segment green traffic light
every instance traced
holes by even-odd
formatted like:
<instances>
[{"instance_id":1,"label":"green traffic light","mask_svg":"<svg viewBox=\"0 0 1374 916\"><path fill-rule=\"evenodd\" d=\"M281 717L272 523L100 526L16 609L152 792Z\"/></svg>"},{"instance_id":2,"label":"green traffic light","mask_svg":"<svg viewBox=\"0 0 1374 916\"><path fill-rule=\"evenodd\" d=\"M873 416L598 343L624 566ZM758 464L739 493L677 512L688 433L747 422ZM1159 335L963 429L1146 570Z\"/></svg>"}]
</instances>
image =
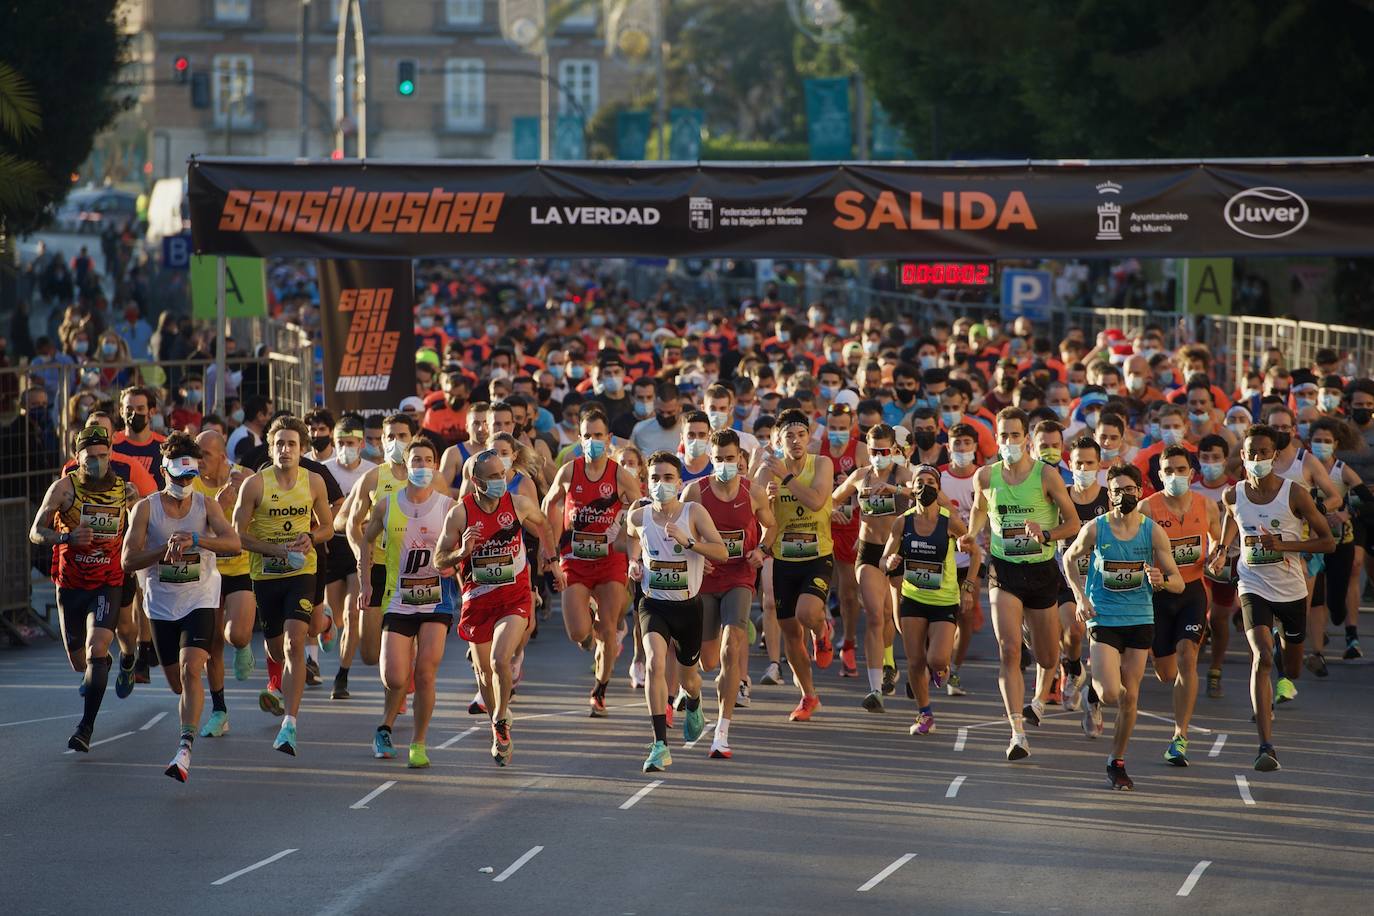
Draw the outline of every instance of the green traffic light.
<instances>
[{"instance_id":1,"label":"green traffic light","mask_svg":"<svg viewBox=\"0 0 1374 916\"><path fill-rule=\"evenodd\" d=\"M413 81L409 80L403 80L399 82L397 89L400 95L405 96L409 96L413 94L415 90L415 85Z\"/></svg>"}]
</instances>

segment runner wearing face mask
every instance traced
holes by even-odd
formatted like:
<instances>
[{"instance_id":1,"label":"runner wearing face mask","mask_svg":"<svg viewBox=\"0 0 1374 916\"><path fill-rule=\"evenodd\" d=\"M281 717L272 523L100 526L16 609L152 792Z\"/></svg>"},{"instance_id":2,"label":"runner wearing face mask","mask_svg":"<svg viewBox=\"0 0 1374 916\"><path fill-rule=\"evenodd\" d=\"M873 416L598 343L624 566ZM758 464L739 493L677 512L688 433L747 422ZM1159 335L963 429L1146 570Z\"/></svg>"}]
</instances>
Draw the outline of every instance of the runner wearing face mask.
<instances>
[{"instance_id":1,"label":"runner wearing face mask","mask_svg":"<svg viewBox=\"0 0 1374 916\"><path fill-rule=\"evenodd\" d=\"M1342 492L1342 501L1326 515L1338 543L1336 550L1325 556L1324 572L1326 581L1324 590L1331 623L1344 626L1346 647L1343 657L1348 660L1361 658L1357 622L1360 592L1359 571L1354 565L1357 549L1355 531L1358 523L1353 514L1353 505L1374 506L1374 496L1351 467L1334 456L1339 439L1350 439L1349 425L1340 420L1324 418L1313 423L1310 432L1311 453L1322 463L1334 485ZM1323 651L1326 641L1326 623L1321 606L1314 605L1309 616L1309 627L1315 635L1314 653L1307 659L1308 668L1319 677L1327 676Z\"/></svg>"},{"instance_id":2,"label":"runner wearing face mask","mask_svg":"<svg viewBox=\"0 0 1374 916\"><path fill-rule=\"evenodd\" d=\"M1167 448L1178 447L1185 449L1193 472L1197 473L1196 447L1187 441L1187 411L1178 405L1166 404L1158 410L1159 440L1138 452L1133 462L1140 471L1145 484L1145 497L1161 489L1160 467L1163 453Z\"/></svg>"},{"instance_id":3,"label":"runner wearing face mask","mask_svg":"<svg viewBox=\"0 0 1374 916\"><path fill-rule=\"evenodd\" d=\"M859 583L855 567L858 558L856 543L860 534L860 519L852 492L842 501L834 500L831 518L835 565L834 580L838 596L843 635L840 645L841 677L857 677L856 640L860 607ZM869 462L866 447L857 433L854 410L849 403L837 402L828 407L823 437L815 453L832 460L836 479L842 479Z\"/></svg>"},{"instance_id":4,"label":"runner wearing face mask","mask_svg":"<svg viewBox=\"0 0 1374 916\"><path fill-rule=\"evenodd\" d=\"M949 428L950 464L941 469L940 489L966 526L972 509L978 472L978 424L959 422ZM959 669L967 655L973 636L982 626L980 595L980 567L985 564L973 565L971 554L960 548L956 554L956 570L961 590L961 604L953 658L949 677L946 683L946 690L949 696L965 696ZM986 554L986 538L978 541L979 553Z\"/></svg>"},{"instance_id":5,"label":"runner wearing face mask","mask_svg":"<svg viewBox=\"0 0 1374 916\"><path fill-rule=\"evenodd\" d=\"M1069 601L1060 603L1060 618L1063 629L1063 666L1065 677L1062 693L1064 709L1072 711L1078 709L1083 700L1083 688L1087 688L1090 715L1083 720L1089 737L1099 737L1102 733L1102 721L1097 696L1083 664L1083 646L1086 630L1083 620L1079 618L1077 599L1070 586ZM1072 483L1069 492L1080 521L1085 526L1110 510L1107 488L1101 483L1101 449L1092 437L1084 436L1075 441L1070 452ZM1066 556L1063 561L1066 582L1071 582L1074 574L1085 577L1088 573L1089 558L1079 558L1077 570L1070 569Z\"/></svg>"},{"instance_id":6,"label":"runner wearing face mask","mask_svg":"<svg viewBox=\"0 0 1374 916\"><path fill-rule=\"evenodd\" d=\"M322 464L347 496L335 508L335 534L329 543L326 576L326 599L333 616L340 628L339 666L331 691L331 699L349 699L348 672L361 640L361 613L358 603L359 583L357 562L345 533L351 507L352 493L359 479L375 469L378 465L362 458L363 428L355 417L343 417L333 429L334 454Z\"/></svg>"}]
</instances>

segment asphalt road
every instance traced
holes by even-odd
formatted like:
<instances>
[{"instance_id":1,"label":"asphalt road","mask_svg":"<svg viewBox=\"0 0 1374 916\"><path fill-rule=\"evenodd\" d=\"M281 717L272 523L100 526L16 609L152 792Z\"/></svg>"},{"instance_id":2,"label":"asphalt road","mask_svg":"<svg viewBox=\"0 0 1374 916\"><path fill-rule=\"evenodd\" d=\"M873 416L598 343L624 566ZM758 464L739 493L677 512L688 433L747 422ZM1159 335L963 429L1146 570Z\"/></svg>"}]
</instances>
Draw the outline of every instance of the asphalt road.
<instances>
[{"instance_id":1,"label":"asphalt road","mask_svg":"<svg viewBox=\"0 0 1374 916\"><path fill-rule=\"evenodd\" d=\"M1106 742L1085 739L1076 715L1056 715L1030 734L1033 757L1019 765L1005 762L1006 729L999 718L991 633L981 633L963 675L970 697L936 699L937 732L910 738L911 704L898 693L883 716L861 710L862 682L838 678L838 666L817 675L825 707L809 724L787 723L795 688L755 686L753 708L739 711L731 727L733 761L708 760L709 732L691 749L675 734L670 771L649 776L639 770L651 734L642 699L629 691L623 655L604 721L586 718L589 658L563 639L556 615L531 647L516 708L513 766L499 769L488 758L489 730L465 712L473 681L455 637L442 667L428 772L404 767L409 717L397 725L398 760L373 760L369 744L381 710L381 689L367 668L354 667L350 701L329 701L326 687L308 689L301 716L299 757L271 750L277 722L255 708L262 669L247 683L229 682L230 735L196 741L190 780L185 786L162 775L178 735L174 699L159 675L124 701L108 693L89 756L63 753L80 708L74 676L56 644L0 654L0 851L6 912L74 914L130 910L148 914L498 912L578 914L765 913L1088 913L1365 911L1374 882L1374 666L1336 661L1324 682L1303 674L1298 701L1279 708L1275 736L1284 770L1257 774L1241 654L1232 653L1223 700L1200 698L1188 770L1165 766L1160 755L1171 733L1167 691L1147 674L1140 721L1128 758L1135 793L1105 789ZM326 681L337 663L323 659Z\"/></svg>"}]
</instances>

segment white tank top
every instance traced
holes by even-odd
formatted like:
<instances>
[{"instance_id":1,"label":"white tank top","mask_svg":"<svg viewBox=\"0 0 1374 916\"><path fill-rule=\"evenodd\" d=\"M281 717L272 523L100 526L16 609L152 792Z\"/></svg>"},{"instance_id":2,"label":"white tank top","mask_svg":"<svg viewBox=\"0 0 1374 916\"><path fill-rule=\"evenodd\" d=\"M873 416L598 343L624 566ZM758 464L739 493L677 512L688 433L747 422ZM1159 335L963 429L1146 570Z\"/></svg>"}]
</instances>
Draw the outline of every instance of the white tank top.
<instances>
[{"instance_id":1,"label":"white tank top","mask_svg":"<svg viewBox=\"0 0 1374 916\"><path fill-rule=\"evenodd\" d=\"M941 473L940 488L953 505L961 520L967 525L969 520L973 503L977 474L975 473L967 477L960 477L946 470ZM970 555L962 551L956 551L956 566L959 570L968 568L971 561ZM980 546L986 546L986 533L979 535Z\"/></svg>"},{"instance_id":2,"label":"white tank top","mask_svg":"<svg viewBox=\"0 0 1374 916\"><path fill-rule=\"evenodd\" d=\"M641 536L641 558L644 570L643 589L646 596L660 600L685 601L696 597L700 590L704 568L704 558L693 550L688 550L665 534L664 529L653 519L653 506L645 506ZM683 503L674 523L685 531L688 527L689 503Z\"/></svg>"},{"instance_id":3,"label":"white tank top","mask_svg":"<svg viewBox=\"0 0 1374 916\"><path fill-rule=\"evenodd\" d=\"M445 580L433 564L435 549L453 499L443 494L433 491L426 501L418 505L411 502L403 488L389 495L386 528L386 551L388 600L383 613L403 614L453 613L453 595L445 593L456 589L451 578Z\"/></svg>"},{"instance_id":4,"label":"white tank top","mask_svg":"<svg viewBox=\"0 0 1374 916\"><path fill-rule=\"evenodd\" d=\"M165 556L152 566L137 573L144 596L146 613L151 620L180 620L193 610L219 607L221 579L215 554L211 551L201 548L184 552L179 562L168 563ZM196 533L202 538L212 533L208 526L204 495L198 492L192 492L190 508L184 518L171 518L164 512L162 493L155 494L149 499L150 510L145 549L165 543L176 532Z\"/></svg>"},{"instance_id":5,"label":"white tank top","mask_svg":"<svg viewBox=\"0 0 1374 916\"><path fill-rule=\"evenodd\" d=\"M1303 539L1303 523L1290 508L1291 480L1286 479L1272 501L1261 505L1253 502L1247 497L1244 482L1235 486L1235 503L1232 510L1241 530L1241 556L1237 565L1240 595L1253 594L1278 602L1305 600L1307 596L1305 565L1300 554L1292 552L1268 552L1260 547L1257 534L1261 529L1276 534L1286 541L1297 541Z\"/></svg>"},{"instance_id":6,"label":"white tank top","mask_svg":"<svg viewBox=\"0 0 1374 916\"><path fill-rule=\"evenodd\" d=\"M1304 470L1306 451L1300 448L1286 469L1281 471L1275 470L1281 478L1306 486Z\"/></svg>"}]
</instances>

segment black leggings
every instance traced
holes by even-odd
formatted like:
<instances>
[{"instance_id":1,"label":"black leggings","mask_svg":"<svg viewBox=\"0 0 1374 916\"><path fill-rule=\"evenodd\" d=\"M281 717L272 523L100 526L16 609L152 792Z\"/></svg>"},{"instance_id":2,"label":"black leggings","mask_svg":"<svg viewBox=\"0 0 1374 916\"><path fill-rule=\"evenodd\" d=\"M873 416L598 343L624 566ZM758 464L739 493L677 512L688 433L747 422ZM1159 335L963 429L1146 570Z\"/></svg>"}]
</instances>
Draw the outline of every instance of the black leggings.
<instances>
[{"instance_id":1,"label":"black leggings","mask_svg":"<svg viewBox=\"0 0 1374 916\"><path fill-rule=\"evenodd\" d=\"M1334 625L1343 625L1347 616L1347 604L1348 586L1353 569L1356 546L1354 542L1339 544L1335 551L1325 556L1325 576L1326 580L1325 597L1331 620Z\"/></svg>"}]
</instances>

